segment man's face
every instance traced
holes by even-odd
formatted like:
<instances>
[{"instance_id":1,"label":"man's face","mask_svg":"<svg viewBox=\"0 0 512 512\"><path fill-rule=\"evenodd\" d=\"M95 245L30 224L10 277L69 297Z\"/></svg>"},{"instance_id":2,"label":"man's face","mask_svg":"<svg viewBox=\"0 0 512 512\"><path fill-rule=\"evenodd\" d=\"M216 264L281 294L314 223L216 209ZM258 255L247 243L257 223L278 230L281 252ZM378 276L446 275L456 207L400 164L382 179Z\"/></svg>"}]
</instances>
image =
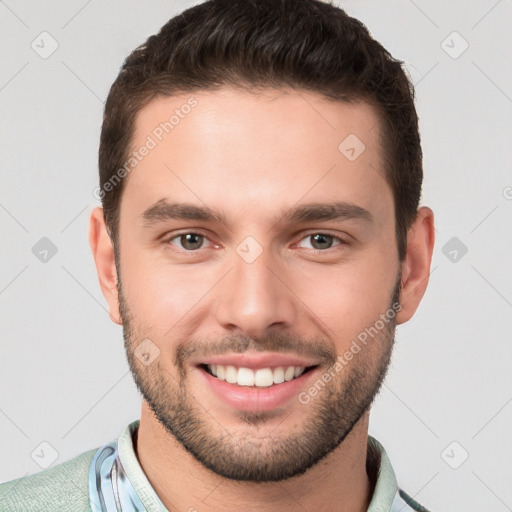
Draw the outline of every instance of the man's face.
<instances>
[{"instance_id":1,"label":"man's face","mask_svg":"<svg viewBox=\"0 0 512 512\"><path fill-rule=\"evenodd\" d=\"M121 202L119 232L119 300L129 363L139 390L164 428L204 465L223 477L241 480L270 481L301 474L334 450L346 437L371 404L384 378L391 354L395 323L393 307L398 299L400 270L396 246L392 191L384 178L378 119L369 105L331 102L311 92L269 91L258 95L227 88L153 100L138 115L132 150L145 145L150 149L128 176ZM325 205L344 202L336 219L316 214L291 216L288 212L307 205ZM202 218L189 209L187 218L174 218L168 203L184 203L210 211L224 220ZM161 126L178 108L179 112L167 134ZM182 108L192 96L197 102L193 108Z\"/></svg>"}]
</instances>

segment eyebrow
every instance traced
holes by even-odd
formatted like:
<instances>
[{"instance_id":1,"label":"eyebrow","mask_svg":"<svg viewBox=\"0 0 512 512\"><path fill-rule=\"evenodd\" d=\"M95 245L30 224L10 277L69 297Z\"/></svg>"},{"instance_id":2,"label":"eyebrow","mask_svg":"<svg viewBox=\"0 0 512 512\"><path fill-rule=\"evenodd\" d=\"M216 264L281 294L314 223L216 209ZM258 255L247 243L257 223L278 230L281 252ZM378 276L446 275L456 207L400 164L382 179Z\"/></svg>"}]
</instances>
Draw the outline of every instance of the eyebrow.
<instances>
[{"instance_id":1,"label":"eyebrow","mask_svg":"<svg viewBox=\"0 0 512 512\"><path fill-rule=\"evenodd\" d=\"M333 220L359 220L369 223L374 222L374 218L370 211L352 203L343 202L321 203L315 203L303 204L293 208L281 215L274 217L274 225L283 221L291 223L324 221ZM221 214L205 206L198 206L190 203L170 202L164 197L144 211L141 216L145 226L170 220L189 220L218 223L228 226L226 218Z\"/></svg>"}]
</instances>

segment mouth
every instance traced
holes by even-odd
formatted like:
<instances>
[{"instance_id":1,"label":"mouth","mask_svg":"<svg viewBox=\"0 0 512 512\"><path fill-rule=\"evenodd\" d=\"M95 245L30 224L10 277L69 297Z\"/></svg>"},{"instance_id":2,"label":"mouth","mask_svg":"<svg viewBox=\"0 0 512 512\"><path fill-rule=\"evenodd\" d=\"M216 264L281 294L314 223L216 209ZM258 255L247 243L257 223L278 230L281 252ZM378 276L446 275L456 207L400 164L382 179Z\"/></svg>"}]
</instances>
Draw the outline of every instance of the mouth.
<instances>
[{"instance_id":1,"label":"mouth","mask_svg":"<svg viewBox=\"0 0 512 512\"><path fill-rule=\"evenodd\" d=\"M272 352L259 352L251 351L242 353L233 353L215 356L192 362L198 372L199 380L205 391L228 406L231 411L262 412L267 411L288 410L301 392L309 386L322 372L322 361L297 355Z\"/></svg>"},{"instance_id":2,"label":"mouth","mask_svg":"<svg viewBox=\"0 0 512 512\"><path fill-rule=\"evenodd\" d=\"M255 368L250 368L242 366L238 367L233 365L213 364L199 364L200 368L216 379L238 386L258 388L268 388L281 385L281 384L292 381L313 370L320 365L302 366L274 366Z\"/></svg>"}]
</instances>

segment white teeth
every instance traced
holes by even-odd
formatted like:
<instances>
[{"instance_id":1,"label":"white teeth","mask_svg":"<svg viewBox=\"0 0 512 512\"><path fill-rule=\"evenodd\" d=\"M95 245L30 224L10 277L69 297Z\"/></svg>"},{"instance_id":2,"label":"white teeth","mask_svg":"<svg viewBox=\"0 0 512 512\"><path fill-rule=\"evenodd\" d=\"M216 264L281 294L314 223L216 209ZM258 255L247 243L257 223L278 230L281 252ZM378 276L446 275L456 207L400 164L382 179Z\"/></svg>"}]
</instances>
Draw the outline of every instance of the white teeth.
<instances>
[{"instance_id":1,"label":"white teeth","mask_svg":"<svg viewBox=\"0 0 512 512\"><path fill-rule=\"evenodd\" d=\"M295 368L293 367L289 367L285 370L284 377L286 381L288 381L292 380L294 378Z\"/></svg>"},{"instance_id":2,"label":"white teeth","mask_svg":"<svg viewBox=\"0 0 512 512\"><path fill-rule=\"evenodd\" d=\"M271 386L273 383L273 371L269 368L265 368L263 369L258 369L255 373L255 385L262 387Z\"/></svg>"},{"instance_id":3,"label":"white teeth","mask_svg":"<svg viewBox=\"0 0 512 512\"><path fill-rule=\"evenodd\" d=\"M273 382L276 384L283 383L284 381L284 369L281 367L277 367L279 368L275 368L273 374Z\"/></svg>"},{"instance_id":4,"label":"white teeth","mask_svg":"<svg viewBox=\"0 0 512 512\"><path fill-rule=\"evenodd\" d=\"M237 381L238 385L245 386L253 386L255 382L255 374L253 370L247 368L241 367L238 371L238 377Z\"/></svg>"},{"instance_id":5,"label":"white teeth","mask_svg":"<svg viewBox=\"0 0 512 512\"><path fill-rule=\"evenodd\" d=\"M306 367L294 367L296 366L269 368L263 368L255 370L243 367L237 368L231 365L226 366L218 364L219 365L207 365L212 374L220 380L224 380L232 384L237 384L241 386L247 386L268 387L274 384L278 384L291 380L300 376L304 371Z\"/></svg>"},{"instance_id":6,"label":"white teeth","mask_svg":"<svg viewBox=\"0 0 512 512\"><path fill-rule=\"evenodd\" d=\"M226 366L225 369L225 380L229 383L236 384L237 382L237 373L238 373L237 369L233 366ZM221 365L216 365L219 366Z\"/></svg>"}]
</instances>

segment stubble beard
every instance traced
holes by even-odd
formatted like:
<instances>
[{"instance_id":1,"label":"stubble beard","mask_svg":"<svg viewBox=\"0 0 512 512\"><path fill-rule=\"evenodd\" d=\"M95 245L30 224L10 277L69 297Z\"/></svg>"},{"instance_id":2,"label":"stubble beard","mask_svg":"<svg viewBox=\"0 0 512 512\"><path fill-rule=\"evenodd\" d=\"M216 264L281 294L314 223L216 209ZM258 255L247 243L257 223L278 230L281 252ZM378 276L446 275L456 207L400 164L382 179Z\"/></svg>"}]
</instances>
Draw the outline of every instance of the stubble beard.
<instances>
[{"instance_id":1,"label":"stubble beard","mask_svg":"<svg viewBox=\"0 0 512 512\"><path fill-rule=\"evenodd\" d=\"M260 482L276 482L302 474L333 452L345 439L374 401L386 376L393 349L396 318L392 318L379 333L365 345L339 373L340 378L334 378L306 405L295 405L294 409L305 418L299 431L283 436L277 428L265 434L260 433L260 427L273 418L275 412L237 412L241 424L235 428L226 428L209 412L187 391L187 373L186 358L175 355L174 362L177 370L173 376L161 365L158 357L150 366L144 366L135 355L136 346L146 337L138 335L133 315L123 295L120 281L118 287L121 317L123 322L123 334L128 362L137 387L156 418L168 433L175 437L196 460L219 476L237 481ZM222 340L222 346L240 352L245 348L258 349L279 346L279 334L274 334L271 339L255 341L249 338ZM400 292L400 276L398 276L389 309L398 303ZM334 357L324 369L332 368L335 358L328 349L318 351L327 359ZM281 346L289 344L289 338L284 336ZM181 355L187 353L187 345L183 344Z\"/></svg>"}]
</instances>

